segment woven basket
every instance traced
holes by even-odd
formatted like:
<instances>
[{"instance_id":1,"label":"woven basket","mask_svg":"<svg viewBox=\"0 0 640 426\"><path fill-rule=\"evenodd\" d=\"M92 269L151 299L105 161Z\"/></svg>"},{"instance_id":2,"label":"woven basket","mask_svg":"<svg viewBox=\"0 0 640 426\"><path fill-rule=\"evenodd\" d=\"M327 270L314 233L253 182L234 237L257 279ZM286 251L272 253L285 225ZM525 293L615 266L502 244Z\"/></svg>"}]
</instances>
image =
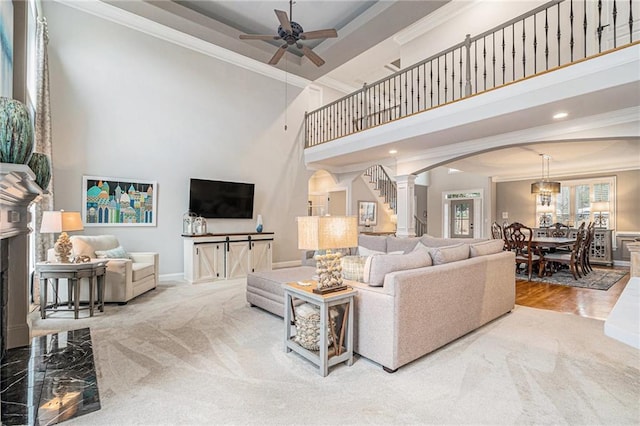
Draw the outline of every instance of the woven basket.
<instances>
[{"instance_id":1,"label":"woven basket","mask_svg":"<svg viewBox=\"0 0 640 426\"><path fill-rule=\"evenodd\" d=\"M297 307L296 308L295 322L296 334L294 337L294 341L306 349L315 351L319 350L319 346L320 336L319 332L320 324L320 310L317 306L306 303ZM334 308L329 308L330 326L335 330L335 321L338 315L338 311ZM328 340L328 345L332 345L333 341L330 331L327 329Z\"/></svg>"}]
</instances>

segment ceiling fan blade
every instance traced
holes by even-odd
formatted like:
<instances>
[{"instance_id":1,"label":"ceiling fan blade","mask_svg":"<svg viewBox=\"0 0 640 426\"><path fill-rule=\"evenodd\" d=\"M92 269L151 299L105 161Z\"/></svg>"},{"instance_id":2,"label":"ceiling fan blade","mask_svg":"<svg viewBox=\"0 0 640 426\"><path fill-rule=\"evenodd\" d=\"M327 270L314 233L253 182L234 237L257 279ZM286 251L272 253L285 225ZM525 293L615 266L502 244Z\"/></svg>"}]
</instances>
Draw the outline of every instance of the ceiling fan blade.
<instances>
[{"instance_id":1,"label":"ceiling fan blade","mask_svg":"<svg viewBox=\"0 0 640 426\"><path fill-rule=\"evenodd\" d=\"M278 49L274 55L268 63L268 64L272 65L276 65L282 57L284 54L288 46L287 43L279 48Z\"/></svg>"},{"instance_id":2,"label":"ceiling fan blade","mask_svg":"<svg viewBox=\"0 0 640 426\"><path fill-rule=\"evenodd\" d=\"M274 9L274 13L275 12L280 23L280 24L285 31L289 33L292 33L292 28L287 14L285 11L277 10Z\"/></svg>"},{"instance_id":3,"label":"ceiling fan blade","mask_svg":"<svg viewBox=\"0 0 640 426\"><path fill-rule=\"evenodd\" d=\"M309 48L308 47L303 45L302 47L302 51L305 56L318 67L324 64L325 62L324 60Z\"/></svg>"},{"instance_id":4,"label":"ceiling fan blade","mask_svg":"<svg viewBox=\"0 0 640 426\"><path fill-rule=\"evenodd\" d=\"M248 40L279 40L280 38L279 36L275 35L269 35L249 34L242 34L238 37L241 39Z\"/></svg>"},{"instance_id":5,"label":"ceiling fan blade","mask_svg":"<svg viewBox=\"0 0 640 426\"><path fill-rule=\"evenodd\" d=\"M337 31L334 29L325 29L323 30L318 30L314 31L304 32L300 34L300 39L305 40L317 39L326 38L333 38L337 37Z\"/></svg>"}]
</instances>

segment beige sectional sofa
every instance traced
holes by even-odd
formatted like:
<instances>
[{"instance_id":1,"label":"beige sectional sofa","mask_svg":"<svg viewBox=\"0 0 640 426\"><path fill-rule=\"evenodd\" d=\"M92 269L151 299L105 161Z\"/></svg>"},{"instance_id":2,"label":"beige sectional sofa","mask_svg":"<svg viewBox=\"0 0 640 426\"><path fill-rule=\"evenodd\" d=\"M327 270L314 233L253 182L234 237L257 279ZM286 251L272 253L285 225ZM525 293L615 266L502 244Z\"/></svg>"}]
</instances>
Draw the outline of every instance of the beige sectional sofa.
<instances>
[{"instance_id":1,"label":"beige sectional sofa","mask_svg":"<svg viewBox=\"0 0 640 426\"><path fill-rule=\"evenodd\" d=\"M354 330L355 352L383 366L386 371L392 371L464 335L512 310L515 304L515 261L513 253L501 251L501 240L454 240L429 237L405 238L370 236L360 235L358 251L368 253L367 268L361 282L347 279L347 284L357 288ZM259 282L262 292L271 290L281 292L282 280L269 286L259 279L259 273L248 277L248 290ZM279 315L284 312L282 303L276 307L272 302L268 310ZM411 269L394 270L394 261L396 265L412 265ZM260 301L253 299L252 304L261 307ZM284 268L279 277L287 277Z\"/></svg>"}]
</instances>

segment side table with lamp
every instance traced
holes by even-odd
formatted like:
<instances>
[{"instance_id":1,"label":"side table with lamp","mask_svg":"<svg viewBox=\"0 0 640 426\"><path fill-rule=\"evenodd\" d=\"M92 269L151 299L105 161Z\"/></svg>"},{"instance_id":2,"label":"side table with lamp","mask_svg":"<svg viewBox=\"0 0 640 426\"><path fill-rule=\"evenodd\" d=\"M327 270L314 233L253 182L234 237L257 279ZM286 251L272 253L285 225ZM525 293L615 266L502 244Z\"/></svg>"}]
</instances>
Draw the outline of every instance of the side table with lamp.
<instances>
[{"instance_id":1,"label":"side table with lamp","mask_svg":"<svg viewBox=\"0 0 640 426\"><path fill-rule=\"evenodd\" d=\"M80 307L80 284L83 278L87 278L89 283L89 313L93 317L96 291L98 307L102 313L104 309L104 299L106 264L106 260L92 260L85 258L71 259L72 245L67 232L83 230L82 220L79 212L68 212L62 210L58 211L44 211L40 231L40 233L61 233L54 245L54 251L57 262L40 262L36 264L36 270L39 275L40 282L44 284L40 292L40 302L41 318L46 318L46 310L56 310L60 307L57 302L58 297L59 279L66 279L68 284L68 296L67 303L69 309L74 311L74 318L78 319ZM53 304L48 304L48 284L51 279L56 300Z\"/></svg>"},{"instance_id":2,"label":"side table with lamp","mask_svg":"<svg viewBox=\"0 0 640 426\"><path fill-rule=\"evenodd\" d=\"M343 284L341 261L342 253L330 250L358 246L357 218L349 216L307 216L298 218L298 248L304 250L327 250L326 254L319 254L315 256L317 263L317 281L283 283L284 297L284 320L285 324L284 343L285 352L294 351L317 365L323 378L328 374L328 367L345 361L350 366L353 362L353 334L354 300L357 291ZM306 311L317 312L306 319L301 318L300 310L306 306L310 307ZM336 329L333 315L337 318L341 316L340 327ZM295 306L294 299L302 299L306 305ZM295 335L292 331L295 324Z\"/></svg>"}]
</instances>

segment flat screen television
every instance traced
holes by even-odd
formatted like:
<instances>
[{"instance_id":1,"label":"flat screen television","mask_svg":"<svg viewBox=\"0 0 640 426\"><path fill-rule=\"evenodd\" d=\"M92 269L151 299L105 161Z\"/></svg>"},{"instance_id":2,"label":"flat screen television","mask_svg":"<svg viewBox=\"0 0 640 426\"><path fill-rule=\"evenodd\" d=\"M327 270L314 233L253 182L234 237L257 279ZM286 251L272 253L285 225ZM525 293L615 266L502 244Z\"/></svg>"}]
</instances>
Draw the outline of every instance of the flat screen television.
<instances>
[{"instance_id":1,"label":"flat screen television","mask_svg":"<svg viewBox=\"0 0 640 426\"><path fill-rule=\"evenodd\" d=\"M246 183L218 181L190 178L189 212L190 211L205 218L228 218L251 219L253 216L254 192L254 184Z\"/></svg>"}]
</instances>

